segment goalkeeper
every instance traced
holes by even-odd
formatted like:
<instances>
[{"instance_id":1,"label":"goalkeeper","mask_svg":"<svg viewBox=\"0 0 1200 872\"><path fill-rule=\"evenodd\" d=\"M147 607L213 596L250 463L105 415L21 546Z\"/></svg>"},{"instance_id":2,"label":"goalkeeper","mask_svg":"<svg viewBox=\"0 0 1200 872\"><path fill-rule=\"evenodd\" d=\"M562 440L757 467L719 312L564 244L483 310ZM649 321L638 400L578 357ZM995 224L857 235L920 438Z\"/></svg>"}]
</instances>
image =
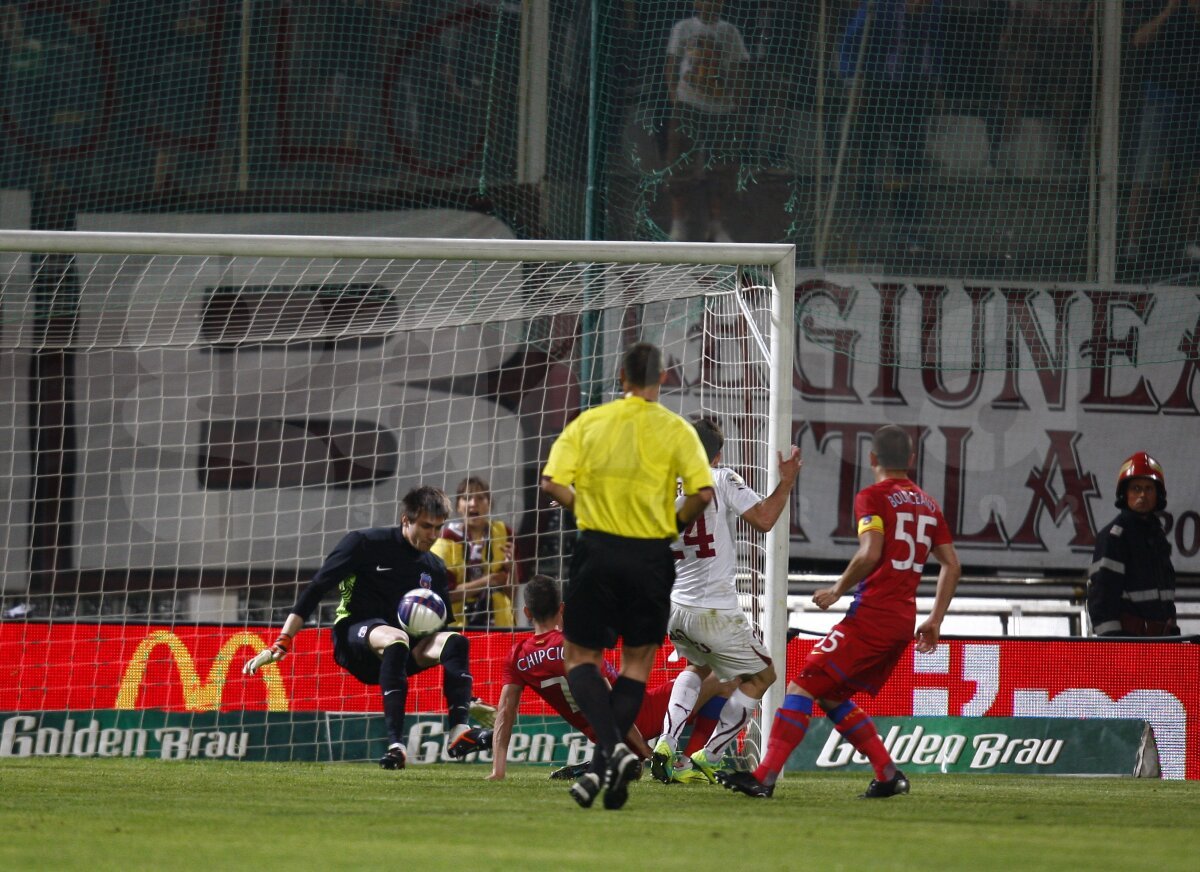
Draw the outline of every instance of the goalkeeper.
<instances>
[{"instance_id":1,"label":"goalkeeper","mask_svg":"<svg viewBox=\"0 0 1200 872\"><path fill-rule=\"evenodd\" d=\"M365 529L348 533L325 560L313 580L301 592L276 641L245 664L242 672L251 675L267 664L280 661L291 648L294 638L325 595L336 589L340 595L336 620L331 629L335 662L363 683L380 686L389 744L379 763L383 769L403 769L407 760L404 731L409 676L440 664L442 668L450 748L461 742L473 747L478 731L469 728L469 716L490 727L496 710L473 697L467 637L458 632L442 631L414 640L398 626L397 605L404 594L415 588L429 588L446 602L449 619L453 618L444 562L429 552L449 514L449 501L440 489L424 485L408 492L402 500L401 526Z\"/></svg>"}]
</instances>

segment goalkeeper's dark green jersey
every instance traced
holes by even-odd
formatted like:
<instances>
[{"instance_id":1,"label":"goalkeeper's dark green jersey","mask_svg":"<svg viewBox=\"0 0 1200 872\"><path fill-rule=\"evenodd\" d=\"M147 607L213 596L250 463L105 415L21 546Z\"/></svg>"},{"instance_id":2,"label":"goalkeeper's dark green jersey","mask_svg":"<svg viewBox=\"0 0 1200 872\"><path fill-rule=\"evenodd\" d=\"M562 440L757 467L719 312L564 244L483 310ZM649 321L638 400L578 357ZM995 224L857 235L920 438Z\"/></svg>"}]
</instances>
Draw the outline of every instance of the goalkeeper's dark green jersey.
<instances>
[{"instance_id":1,"label":"goalkeeper's dark green jersey","mask_svg":"<svg viewBox=\"0 0 1200 872\"><path fill-rule=\"evenodd\" d=\"M325 560L313 580L300 594L292 611L307 620L325 596L336 589L339 594L336 623L349 619L354 623L377 618L398 628L397 605L404 594L415 588L429 589L438 594L446 604L449 623L454 619L448 584L448 575L444 562L434 554L419 551L404 538L399 527L380 527L349 532L338 544Z\"/></svg>"}]
</instances>

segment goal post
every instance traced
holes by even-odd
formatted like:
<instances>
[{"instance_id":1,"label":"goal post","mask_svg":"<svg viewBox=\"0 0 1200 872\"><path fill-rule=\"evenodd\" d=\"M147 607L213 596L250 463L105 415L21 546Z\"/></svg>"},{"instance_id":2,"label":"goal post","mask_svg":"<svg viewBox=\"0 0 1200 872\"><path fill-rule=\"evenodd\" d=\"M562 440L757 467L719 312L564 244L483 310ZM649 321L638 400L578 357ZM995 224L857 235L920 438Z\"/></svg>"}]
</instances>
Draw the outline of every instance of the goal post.
<instances>
[{"instance_id":1,"label":"goal post","mask_svg":"<svg viewBox=\"0 0 1200 872\"><path fill-rule=\"evenodd\" d=\"M0 422L7 548L0 570L0 599L11 616L0 624L0 650L22 669L0 691L0 712L20 715L16 730L57 730L64 748L68 729L126 730L125 745L149 756L259 756L265 759L363 759L380 712L377 693L339 672L327 644L333 604L318 609L292 655L263 677L243 678L236 665L270 635L325 556L348 529L396 524L399 497L419 482L453 491L469 474L489 480L493 516L511 525L520 572L563 575L564 519L536 487L550 443L581 406L582 323L595 324L587 346L605 399L614 394L621 351L634 340L658 343L671 369L661 402L683 415L715 415L727 432L727 461L764 495L778 482L777 456L791 441L794 251L791 245L696 244L0 231L0 277L3 281L0 364L7 400ZM738 583L743 605L780 665L786 662L788 531L786 515L768 536L740 529ZM470 633L477 694L496 702L519 599L506 622ZM415 677L411 699L414 760L442 759L440 683L429 674ZM549 761L538 732L553 719L526 696L518 729L530 734L527 758ZM212 738L157 746L154 737L180 728ZM771 713L781 697L775 689L763 705Z\"/></svg>"}]
</instances>

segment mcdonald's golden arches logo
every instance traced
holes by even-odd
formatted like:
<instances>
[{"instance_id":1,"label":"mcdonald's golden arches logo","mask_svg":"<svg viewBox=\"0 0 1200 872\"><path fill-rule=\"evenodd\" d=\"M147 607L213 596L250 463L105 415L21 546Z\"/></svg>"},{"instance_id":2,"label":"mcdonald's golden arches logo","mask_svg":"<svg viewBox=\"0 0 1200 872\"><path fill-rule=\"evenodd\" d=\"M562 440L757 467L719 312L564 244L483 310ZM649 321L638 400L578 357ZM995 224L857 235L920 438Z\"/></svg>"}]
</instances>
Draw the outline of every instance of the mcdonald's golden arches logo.
<instances>
[{"instance_id":1,"label":"mcdonald's golden arches logo","mask_svg":"<svg viewBox=\"0 0 1200 872\"><path fill-rule=\"evenodd\" d=\"M237 632L225 640L213 662L206 679L201 679L191 653L183 642L170 630L155 630L147 635L138 645L125 670L115 704L115 709L134 709L144 679L149 657L161 644L169 649L180 677L186 710L192 712L219 711L229 671L232 667L234 655L241 649L247 647L256 652L267 646L257 634L247 631ZM267 690L267 710L276 712L289 711L289 701L279 668L277 663L268 663L259 672Z\"/></svg>"}]
</instances>

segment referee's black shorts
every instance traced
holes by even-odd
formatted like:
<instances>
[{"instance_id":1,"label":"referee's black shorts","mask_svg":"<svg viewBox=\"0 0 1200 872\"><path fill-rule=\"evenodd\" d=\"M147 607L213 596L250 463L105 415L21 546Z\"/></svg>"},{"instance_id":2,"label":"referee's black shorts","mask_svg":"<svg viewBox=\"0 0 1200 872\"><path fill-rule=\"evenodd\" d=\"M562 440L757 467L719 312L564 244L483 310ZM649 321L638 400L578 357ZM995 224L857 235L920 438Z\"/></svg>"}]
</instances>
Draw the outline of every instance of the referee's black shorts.
<instances>
[{"instance_id":1,"label":"referee's black shorts","mask_svg":"<svg viewBox=\"0 0 1200 872\"><path fill-rule=\"evenodd\" d=\"M660 645L666 633L670 610L670 596L675 577L675 564L668 540L630 538L589 530L581 532L576 542L564 595L563 634L570 643L594 650L615 646L619 636L627 646Z\"/></svg>"}]
</instances>

